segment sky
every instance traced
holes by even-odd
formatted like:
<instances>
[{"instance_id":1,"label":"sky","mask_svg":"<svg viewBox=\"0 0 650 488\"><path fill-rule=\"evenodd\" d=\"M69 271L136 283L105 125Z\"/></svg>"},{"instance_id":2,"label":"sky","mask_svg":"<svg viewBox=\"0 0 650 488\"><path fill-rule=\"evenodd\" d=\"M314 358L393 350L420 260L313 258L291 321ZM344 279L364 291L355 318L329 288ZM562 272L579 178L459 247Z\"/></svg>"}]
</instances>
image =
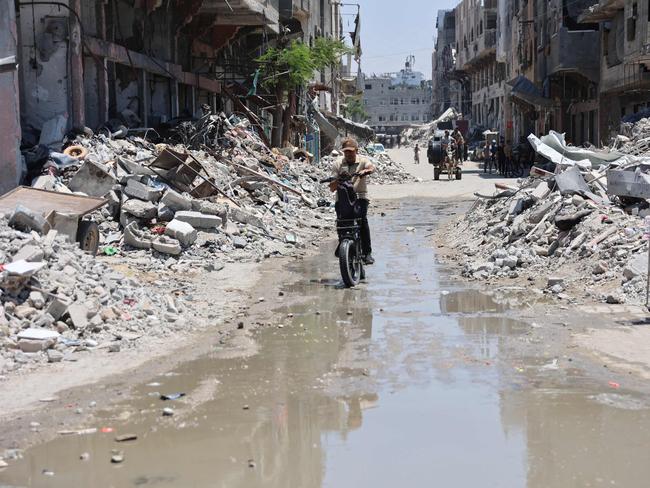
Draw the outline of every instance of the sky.
<instances>
[{"instance_id":1,"label":"sky","mask_svg":"<svg viewBox=\"0 0 650 488\"><path fill-rule=\"evenodd\" d=\"M343 0L342 3L358 3L361 7L362 70L365 74L396 72L403 68L408 54L415 55L415 70L423 72L427 80L431 78L431 58L434 42L435 24L438 10L456 7L458 0ZM344 6L342 7L344 32L352 32L354 28L354 20L356 13L356 6Z\"/></svg>"}]
</instances>

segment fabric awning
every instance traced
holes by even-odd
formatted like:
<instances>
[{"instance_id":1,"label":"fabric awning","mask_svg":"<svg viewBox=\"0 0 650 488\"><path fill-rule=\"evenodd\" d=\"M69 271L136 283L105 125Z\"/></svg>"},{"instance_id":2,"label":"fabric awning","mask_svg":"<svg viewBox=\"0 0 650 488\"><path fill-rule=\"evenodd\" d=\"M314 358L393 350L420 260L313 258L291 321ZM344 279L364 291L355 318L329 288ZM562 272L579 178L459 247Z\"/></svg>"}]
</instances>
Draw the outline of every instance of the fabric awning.
<instances>
[{"instance_id":1,"label":"fabric awning","mask_svg":"<svg viewBox=\"0 0 650 488\"><path fill-rule=\"evenodd\" d=\"M553 102L551 99L544 97L541 90L531 81L527 77L520 75L507 83L512 87L511 95L516 98L535 107L545 108L549 108L553 107Z\"/></svg>"}]
</instances>

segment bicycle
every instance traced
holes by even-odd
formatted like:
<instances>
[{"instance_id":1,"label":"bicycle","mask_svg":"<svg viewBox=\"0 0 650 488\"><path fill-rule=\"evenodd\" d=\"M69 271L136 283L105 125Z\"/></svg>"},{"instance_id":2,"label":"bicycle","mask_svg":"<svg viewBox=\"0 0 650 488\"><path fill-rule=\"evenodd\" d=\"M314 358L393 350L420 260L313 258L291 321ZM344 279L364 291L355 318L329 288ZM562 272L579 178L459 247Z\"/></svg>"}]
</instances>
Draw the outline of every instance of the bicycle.
<instances>
[{"instance_id":1,"label":"bicycle","mask_svg":"<svg viewBox=\"0 0 650 488\"><path fill-rule=\"evenodd\" d=\"M321 180L321 183L328 183L337 182L337 192L338 200L336 205L337 217L337 230L339 241L337 253L342 280L347 288L357 286L361 280L365 279L365 273L363 261L363 252L361 242L361 210L357 202L359 202L352 181L354 177L363 176L359 173L349 174L345 173L336 177L332 177Z\"/></svg>"}]
</instances>

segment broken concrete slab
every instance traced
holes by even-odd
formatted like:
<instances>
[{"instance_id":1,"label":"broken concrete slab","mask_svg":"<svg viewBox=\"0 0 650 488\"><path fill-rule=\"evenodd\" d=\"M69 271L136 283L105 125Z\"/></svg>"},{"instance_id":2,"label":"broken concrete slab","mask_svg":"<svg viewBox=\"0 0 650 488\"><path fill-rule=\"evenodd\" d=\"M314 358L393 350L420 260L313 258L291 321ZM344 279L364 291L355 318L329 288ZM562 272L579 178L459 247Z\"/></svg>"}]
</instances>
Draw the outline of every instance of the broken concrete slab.
<instances>
[{"instance_id":1,"label":"broken concrete slab","mask_svg":"<svg viewBox=\"0 0 650 488\"><path fill-rule=\"evenodd\" d=\"M141 200L157 203L160 199L162 195L162 190L151 187L140 182L135 179L129 179L127 184L124 188L124 193L130 197L137 198Z\"/></svg>"},{"instance_id":2,"label":"broken concrete slab","mask_svg":"<svg viewBox=\"0 0 650 488\"><path fill-rule=\"evenodd\" d=\"M557 228L563 231L567 231L571 229L577 225L582 219L591 214L594 210L589 209L587 210L582 210L571 214L555 216L554 223Z\"/></svg>"},{"instance_id":3,"label":"broken concrete slab","mask_svg":"<svg viewBox=\"0 0 650 488\"><path fill-rule=\"evenodd\" d=\"M623 275L627 280L631 280L639 276L647 277L648 271L648 259L647 254L641 253L632 257L628 262L623 271Z\"/></svg>"},{"instance_id":4,"label":"broken concrete slab","mask_svg":"<svg viewBox=\"0 0 650 488\"><path fill-rule=\"evenodd\" d=\"M608 192L612 195L627 197L647 199L650 198L650 175L637 171L612 170L608 170L606 174Z\"/></svg>"},{"instance_id":5,"label":"broken concrete slab","mask_svg":"<svg viewBox=\"0 0 650 488\"><path fill-rule=\"evenodd\" d=\"M562 195L571 195L576 193L591 192L580 171L576 165L555 176L555 182Z\"/></svg>"},{"instance_id":6,"label":"broken concrete slab","mask_svg":"<svg viewBox=\"0 0 650 488\"><path fill-rule=\"evenodd\" d=\"M169 236L178 240L184 248L190 246L197 240L197 230L189 223L175 219L168 223L165 229L165 235Z\"/></svg>"},{"instance_id":7,"label":"broken concrete slab","mask_svg":"<svg viewBox=\"0 0 650 488\"><path fill-rule=\"evenodd\" d=\"M43 250L38 246L30 244L27 244L20 249L12 258L12 262L24 260L28 262L38 262L42 260L44 256Z\"/></svg>"},{"instance_id":8,"label":"broken concrete slab","mask_svg":"<svg viewBox=\"0 0 650 488\"><path fill-rule=\"evenodd\" d=\"M56 320L57 320L67 312L68 308L68 304L57 298L54 298L48 305L46 312L50 315Z\"/></svg>"},{"instance_id":9,"label":"broken concrete slab","mask_svg":"<svg viewBox=\"0 0 650 488\"><path fill-rule=\"evenodd\" d=\"M178 255L182 252L182 248L179 240L165 236L160 236L153 240L153 248L157 251L166 254L174 255Z\"/></svg>"},{"instance_id":10,"label":"broken concrete slab","mask_svg":"<svg viewBox=\"0 0 650 488\"><path fill-rule=\"evenodd\" d=\"M81 167L68 183L68 187L75 192L81 192L87 195L97 197L103 197L110 192L117 181L104 167L90 161L85 161Z\"/></svg>"},{"instance_id":11,"label":"broken concrete slab","mask_svg":"<svg viewBox=\"0 0 650 488\"><path fill-rule=\"evenodd\" d=\"M541 181L533 191L530 195L536 200L542 200L546 198L551 193L551 189L547 181Z\"/></svg>"},{"instance_id":12,"label":"broken concrete slab","mask_svg":"<svg viewBox=\"0 0 650 488\"><path fill-rule=\"evenodd\" d=\"M161 198L160 203L171 209L175 211L192 210L192 200L175 191L171 189L168 189Z\"/></svg>"},{"instance_id":13,"label":"broken concrete slab","mask_svg":"<svg viewBox=\"0 0 650 488\"><path fill-rule=\"evenodd\" d=\"M222 226L222 219L215 215L211 215L193 211L178 211L175 215L175 220L177 220L188 223L196 228L207 229L216 228Z\"/></svg>"},{"instance_id":14,"label":"broken concrete slab","mask_svg":"<svg viewBox=\"0 0 650 488\"><path fill-rule=\"evenodd\" d=\"M156 217L158 212L156 206L152 203L148 201L144 201L133 197L122 204L122 211L143 220L151 220Z\"/></svg>"},{"instance_id":15,"label":"broken concrete slab","mask_svg":"<svg viewBox=\"0 0 650 488\"><path fill-rule=\"evenodd\" d=\"M50 225L43 216L23 205L17 205L9 219L9 225L19 230L26 231L34 230L40 233L45 233L50 230Z\"/></svg>"},{"instance_id":16,"label":"broken concrete slab","mask_svg":"<svg viewBox=\"0 0 650 488\"><path fill-rule=\"evenodd\" d=\"M76 329L81 330L85 329L89 323L88 314L89 316L89 309L84 303L75 302L69 306L67 310L73 325Z\"/></svg>"},{"instance_id":17,"label":"broken concrete slab","mask_svg":"<svg viewBox=\"0 0 650 488\"><path fill-rule=\"evenodd\" d=\"M144 249L150 249L152 245L151 240L147 238L143 231L139 229L136 223L133 222L124 228L124 243L135 248Z\"/></svg>"}]
</instances>

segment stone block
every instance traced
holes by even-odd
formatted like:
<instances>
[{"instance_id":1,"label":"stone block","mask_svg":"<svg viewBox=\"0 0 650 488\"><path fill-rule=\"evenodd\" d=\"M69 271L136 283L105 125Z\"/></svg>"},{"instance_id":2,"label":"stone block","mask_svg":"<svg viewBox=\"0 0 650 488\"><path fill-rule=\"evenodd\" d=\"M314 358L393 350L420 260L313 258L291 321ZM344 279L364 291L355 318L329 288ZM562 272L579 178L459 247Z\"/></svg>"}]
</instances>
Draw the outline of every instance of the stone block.
<instances>
[{"instance_id":1,"label":"stone block","mask_svg":"<svg viewBox=\"0 0 650 488\"><path fill-rule=\"evenodd\" d=\"M20 249L12 258L12 261L15 262L22 260L30 262L38 262L42 260L44 256L43 250L38 246L27 244Z\"/></svg>"},{"instance_id":2,"label":"stone block","mask_svg":"<svg viewBox=\"0 0 650 488\"><path fill-rule=\"evenodd\" d=\"M625 267L623 271L623 275L627 280L631 280L639 276L647 277L648 271L648 256L644 253L640 253L631 258Z\"/></svg>"},{"instance_id":3,"label":"stone block","mask_svg":"<svg viewBox=\"0 0 650 488\"><path fill-rule=\"evenodd\" d=\"M157 209L155 205L149 201L145 201L134 198L126 201L122 206L122 211L134 216L140 219L149 221L157 217Z\"/></svg>"},{"instance_id":4,"label":"stone block","mask_svg":"<svg viewBox=\"0 0 650 488\"><path fill-rule=\"evenodd\" d=\"M546 198L551 192L551 190L547 182L541 181L534 190L531 195L535 200L541 200Z\"/></svg>"},{"instance_id":5,"label":"stone block","mask_svg":"<svg viewBox=\"0 0 650 488\"><path fill-rule=\"evenodd\" d=\"M161 199L161 203L175 211L190 210L192 209L192 200L173 190L169 189L164 193Z\"/></svg>"},{"instance_id":6,"label":"stone block","mask_svg":"<svg viewBox=\"0 0 650 488\"><path fill-rule=\"evenodd\" d=\"M233 246L238 249L242 249L246 247L248 243L248 242L245 238L238 236L237 236L233 238Z\"/></svg>"},{"instance_id":7,"label":"stone block","mask_svg":"<svg viewBox=\"0 0 650 488\"><path fill-rule=\"evenodd\" d=\"M160 222L169 222L174 219L175 211L171 208L167 206L161 201L158 205L157 212L157 220Z\"/></svg>"},{"instance_id":8,"label":"stone block","mask_svg":"<svg viewBox=\"0 0 650 488\"><path fill-rule=\"evenodd\" d=\"M142 183L134 179L129 179L127 184L124 188L124 192L127 196L140 199L140 200L152 202L158 202L162 195L162 190L156 189Z\"/></svg>"},{"instance_id":9,"label":"stone block","mask_svg":"<svg viewBox=\"0 0 650 488\"><path fill-rule=\"evenodd\" d=\"M68 313L73 324L76 329L82 330L86 328L89 322L88 316L89 314L89 310L87 306L81 303L74 303L68 307Z\"/></svg>"},{"instance_id":10,"label":"stone block","mask_svg":"<svg viewBox=\"0 0 650 488\"><path fill-rule=\"evenodd\" d=\"M46 310L46 313L52 316L56 320L57 320L66 313L68 309L68 305L62 301L56 298L54 298L49 304Z\"/></svg>"},{"instance_id":11,"label":"stone block","mask_svg":"<svg viewBox=\"0 0 650 488\"><path fill-rule=\"evenodd\" d=\"M182 250L181 245L179 240L172 238L164 236L160 236L153 241L153 248L157 251L165 254L178 255L180 254Z\"/></svg>"},{"instance_id":12,"label":"stone block","mask_svg":"<svg viewBox=\"0 0 650 488\"><path fill-rule=\"evenodd\" d=\"M190 246L197 240L197 232L191 224L175 219L170 222L166 225L165 235L177 239L184 248Z\"/></svg>"},{"instance_id":13,"label":"stone block","mask_svg":"<svg viewBox=\"0 0 650 488\"><path fill-rule=\"evenodd\" d=\"M220 217L193 211L178 211L175 215L175 219L189 224L196 228L210 229L220 227L223 221Z\"/></svg>"},{"instance_id":14,"label":"stone block","mask_svg":"<svg viewBox=\"0 0 650 488\"><path fill-rule=\"evenodd\" d=\"M138 228L137 223L130 223L124 230L124 243L131 246L135 248L144 249L150 249L152 244L150 239L147 238L142 230Z\"/></svg>"},{"instance_id":15,"label":"stone block","mask_svg":"<svg viewBox=\"0 0 650 488\"><path fill-rule=\"evenodd\" d=\"M22 205L17 205L9 220L9 225L19 230L26 231L34 230L40 233L46 233L51 228L43 216Z\"/></svg>"}]
</instances>

